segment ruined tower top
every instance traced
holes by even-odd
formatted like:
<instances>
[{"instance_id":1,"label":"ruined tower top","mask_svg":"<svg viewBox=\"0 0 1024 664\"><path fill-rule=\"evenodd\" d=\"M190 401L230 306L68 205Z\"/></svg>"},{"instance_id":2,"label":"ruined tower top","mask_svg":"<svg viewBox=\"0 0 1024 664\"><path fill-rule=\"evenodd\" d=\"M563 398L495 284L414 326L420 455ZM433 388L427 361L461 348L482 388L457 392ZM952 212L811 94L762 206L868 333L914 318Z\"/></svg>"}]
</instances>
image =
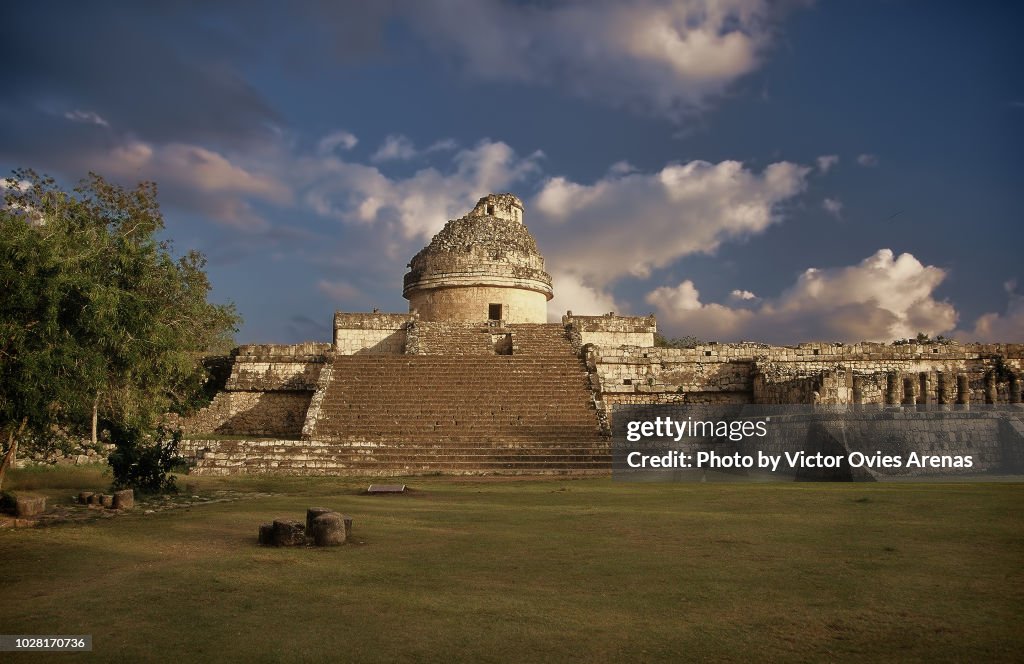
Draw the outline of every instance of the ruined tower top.
<instances>
[{"instance_id":1,"label":"ruined tower top","mask_svg":"<svg viewBox=\"0 0 1024 664\"><path fill-rule=\"evenodd\" d=\"M490 216L522 223L524 208L522 201L516 196L510 193L502 193L500 194L490 194L481 198L473 209L467 216L472 217L481 217Z\"/></svg>"},{"instance_id":2,"label":"ruined tower top","mask_svg":"<svg viewBox=\"0 0 1024 664\"><path fill-rule=\"evenodd\" d=\"M403 295L410 301L410 310L418 313L423 320L447 321L471 321L502 320L508 322L546 322L546 303L553 297L550 277L536 243L523 222L523 204L519 198L509 193L485 195L466 216L449 221L409 263L409 272L405 275Z\"/></svg>"}]
</instances>

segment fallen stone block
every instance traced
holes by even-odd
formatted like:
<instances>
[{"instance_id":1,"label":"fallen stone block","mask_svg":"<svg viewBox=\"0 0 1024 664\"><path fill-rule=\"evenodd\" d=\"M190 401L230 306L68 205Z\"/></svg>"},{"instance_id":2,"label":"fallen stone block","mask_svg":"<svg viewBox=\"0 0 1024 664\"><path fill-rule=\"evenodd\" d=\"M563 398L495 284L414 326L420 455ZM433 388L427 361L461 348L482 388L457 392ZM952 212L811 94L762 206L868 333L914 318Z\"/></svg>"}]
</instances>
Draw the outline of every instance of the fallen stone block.
<instances>
[{"instance_id":1,"label":"fallen stone block","mask_svg":"<svg viewBox=\"0 0 1024 664\"><path fill-rule=\"evenodd\" d=\"M95 494L92 492L83 492L78 493L78 502L84 505L89 504L91 497Z\"/></svg>"},{"instance_id":2,"label":"fallen stone block","mask_svg":"<svg viewBox=\"0 0 1024 664\"><path fill-rule=\"evenodd\" d=\"M313 518L311 535L315 546L334 546L346 543L346 531L344 519L341 515L335 512L324 513Z\"/></svg>"},{"instance_id":3,"label":"fallen stone block","mask_svg":"<svg viewBox=\"0 0 1024 664\"><path fill-rule=\"evenodd\" d=\"M274 546L274 525L270 523L260 525L258 535L258 544L262 546Z\"/></svg>"},{"instance_id":4,"label":"fallen stone block","mask_svg":"<svg viewBox=\"0 0 1024 664\"><path fill-rule=\"evenodd\" d=\"M120 510L128 510L134 508L134 494L132 489L126 489L124 490L116 491L113 495L113 508Z\"/></svg>"},{"instance_id":5,"label":"fallen stone block","mask_svg":"<svg viewBox=\"0 0 1024 664\"><path fill-rule=\"evenodd\" d=\"M311 534L314 519L319 516L325 514L333 513L335 511L330 509L321 507L311 507L307 509L306 522L306 532Z\"/></svg>"},{"instance_id":6,"label":"fallen stone block","mask_svg":"<svg viewBox=\"0 0 1024 664\"><path fill-rule=\"evenodd\" d=\"M113 495L102 495L100 498L100 505L105 508L113 508L113 502L114 500Z\"/></svg>"},{"instance_id":7,"label":"fallen stone block","mask_svg":"<svg viewBox=\"0 0 1024 664\"><path fill-rule=\"evenodd\" d=\"M87 499L88 501L88 505L99 506L101 503L101 498L102 498L101 494L94 493L89 495Z\"/></svg>"},{"instance_id":8,"label":"fallen stone block","mask_svg":"<svg viewBox=\"0 0 1024 664\"><path fill-rule=\"evenodd\" d=\"M16 516L21 517L30 517L37 516L46 510L46 498L34 496L16 496L15 500L16 504Z\"/></svg>"},{"instance_id":9,"label":"fallen stone block","mask_svg":"<svg viewBox=\"0 0 1024 664\"><path fill-rule=\"evenodd\" d=\"M283 519L278 519L273 522L273 542L275 546L296 546L303 545L305 541L304 525L298 521Z\"/></svg>"}]
</instances>

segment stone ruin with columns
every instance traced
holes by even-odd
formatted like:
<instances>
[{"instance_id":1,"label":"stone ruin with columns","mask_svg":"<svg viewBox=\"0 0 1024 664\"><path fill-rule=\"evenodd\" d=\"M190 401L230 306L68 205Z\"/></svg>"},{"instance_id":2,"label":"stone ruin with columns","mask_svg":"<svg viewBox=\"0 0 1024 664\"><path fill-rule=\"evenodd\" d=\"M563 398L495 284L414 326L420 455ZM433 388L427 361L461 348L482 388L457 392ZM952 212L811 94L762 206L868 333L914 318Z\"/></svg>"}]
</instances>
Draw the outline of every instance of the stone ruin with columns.
<instances>
[{"instance_id":1,"label":"stone ruin with columns","mask_svg":"<svg viewBox=\"0 0 1024 664\"><path fill-rule=\"evenodd\" d=\"M524 207L516 195L486 195L467 216L450 221L410 262L403 293L409 301L409 313L335 313L332 343L240 346L233 354L227 382L208 407L178 423L187 435L182 450L200 474L260 473L367 475L523 473L605 473L611 468L610 421L615 404L847 404L880 409L931 404L1020 404L1024 367L1024 344L959 344L805 343L790 347L753 343L708 343L685 349L654 347L655 316L581 316L568 312L559 323L547 323L547 303L553 297L552 284L536 242L524 224ZM1018 418L1013 435L1024 433Z\"/></svg>"}]
</instances>

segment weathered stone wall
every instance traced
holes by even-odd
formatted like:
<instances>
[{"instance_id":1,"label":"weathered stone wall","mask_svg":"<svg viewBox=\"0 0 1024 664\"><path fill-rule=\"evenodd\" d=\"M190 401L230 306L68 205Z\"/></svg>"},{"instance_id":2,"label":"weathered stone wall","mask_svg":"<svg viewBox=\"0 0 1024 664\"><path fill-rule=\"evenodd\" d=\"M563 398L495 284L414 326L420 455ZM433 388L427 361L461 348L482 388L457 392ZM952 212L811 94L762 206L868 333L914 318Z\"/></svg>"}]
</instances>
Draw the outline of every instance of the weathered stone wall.
<instances>
[{"instance_id":1,"label":"weathered stone wall","mask_svg":"<svg viewBox=\"0 0 1024 664\"><path fill-rule=\"evenodd\" d=\"M334 344L335 352L340 355L367 354L403 354L406 350L406 331L408 324L416 318L409 314L363 313L352 313L336 312L334 319Z\"/></svg>"},{"instance_id":2,"label":"weathered stone wall","mask_svg":"<svg viewBox=\"0 0 1024 664\"><path fill-rule=\"evenodd\" d=\"M654 316L640 317L616 316L612 313L601 316L578 316L569 311L562 319L562 325L570 327L570 336L578 339L581 345L591 344L608 348L623 346L653 347L656 324Z\"/></svg>"},{"instance_id":3,"label":"weathered stone wall","mask_svg":"<svg viewBox=\"0 0 1024 664\"><path fill-rule=\"evenodd\" d=\"M248 391L225 391L218 393L211 404L190 417L176 420L186 435L211 434L298 437L301 433L302 427L313 392L309 391L276 391L270 392Z\"/></svg>"},{"instance_id":4,"label":"weathered stone wall","mask_svg":"<svg viewBox=\"0 0 1024 664\"><path fill-rule=\"evenodd\" d=\"M766 361L762 363L755 362L752 369L752 402L760 404L842 404L852 403L851 394L845 373L836 368L824 367L809 369L805 367L774 363Z\"/></svg>"},{"instance_id":5,"label":"weathered stone wall","mask_svg":"<svg viewBox=\"0 0 1024 664\"><path fill-rule=\"evenodd\" d=\"M331 344L309 343L288 345L245 345L238 348L233 355L231 370L223 391L218 392L210 404L189 417L166 416L165 421L172 426L180 427L187 435L204 435L213 434L265 436L296 436L300 434L307 410L322 369L331 353Z\"/></svg>"},{"instance_id":6,"label":"weathered stone wall","mask_svg":"<svg viewBox=\"0 0 1024 664\"><path fill-rule=\"evenodd\" d=\"M327 343L315 342L305 342L296 344L250 344L239 346L234 353L235 358L266 359L273 358L277 361L298 360L313 360L320 357L330 349L331 345Z\"/></svg>"},{"instance_id":7,"label":"weathered stone wall","mask_svg":"<svg viewBox=\"0 0 1024 664\"><path fill-rule=\"evenodd\" d=\"M516 287L478 286L448 287L414 291L409 294L410 311L416 311L422 321L475 322L484 322L488 320L490 303L502 305L502 319L511 323L546 323L548 297L543 293Z\"/></svg>"},{"instance_id":8,"label":"weathered stone wall","mask_svg":"<svg viewBox=\"0 0 1024 664\"><path fill-rule=\"evenodd\" d=\"M902 346L864 343L851 345L809 344L798 347L772 347L756 358L754 369L754 403L890 404L1020 403L1020 389L1024 352L1024 344L910 344Z\"/></svg>"},{"instance_id":9,"label":"weathered stone wall","mask_svg":"<svg viewBox=\"0 0 1024 664\"><path fill-rule=\"evenodd\" d=\"M893 346L879 343L841 344L803 344L789 348L752 343L706 344L689 349L590 346L585 348L597 401L609 410L614 404L714 403L817 404L906 404L1019 403L1024 365L1024 344L934 344ZM569 327L571 332L585 327L578 320Z\"/></svg>"},{"instance_id":10,"label":"weathered stone wall","mask_svg":"<svg viewBox=\"0 0 1024 664\"><path fill-rule=\"evenodd\" d=\"M628 347L609 348L592 346L588 350L588 364L593 363L599 376L601 390L608 394L677 394L711 392L729 392L746 394L749 402L752 389L752 360L739 353L722 356L716 348L714 356L705 356L702 349L677 349L650 347Z\"/></svg>"},{"instance_id":11,"label":"weathered stone wall","mask_svg":"<svg viewBox=\"0 0 1024 664\"><path fill-rule=\"evenodd\" d=\"M236 359L231 375L226 385L226 389L232 391L313 390L315 386L323 360L297 361L278 361L274 358L240 358Z\"/></svg>"}]
</instances>

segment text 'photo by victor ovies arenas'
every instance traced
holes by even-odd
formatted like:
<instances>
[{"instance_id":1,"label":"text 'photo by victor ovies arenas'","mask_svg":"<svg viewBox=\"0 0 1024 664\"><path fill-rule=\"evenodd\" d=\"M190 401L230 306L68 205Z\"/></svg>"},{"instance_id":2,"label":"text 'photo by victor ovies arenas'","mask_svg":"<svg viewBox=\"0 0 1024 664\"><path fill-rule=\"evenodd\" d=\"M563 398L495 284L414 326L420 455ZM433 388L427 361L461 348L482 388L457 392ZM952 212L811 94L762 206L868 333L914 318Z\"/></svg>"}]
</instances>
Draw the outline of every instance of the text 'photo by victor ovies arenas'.
<instances>
[{"instance_id":1,"label":"text 'photo by victor ovies arenas'","mask_svg":"<svg viewBox=\"0 0 1024 664\"><path fill-rule=\"evenodd\" d=\"M785 0L434 0L166 3L40 1L4 12L0 109L0 649L4 661L197 662L784 662L1021 661L1024 643L1024 71L1023 10L1010 2Z\"/></svg>"}]
</instances>

